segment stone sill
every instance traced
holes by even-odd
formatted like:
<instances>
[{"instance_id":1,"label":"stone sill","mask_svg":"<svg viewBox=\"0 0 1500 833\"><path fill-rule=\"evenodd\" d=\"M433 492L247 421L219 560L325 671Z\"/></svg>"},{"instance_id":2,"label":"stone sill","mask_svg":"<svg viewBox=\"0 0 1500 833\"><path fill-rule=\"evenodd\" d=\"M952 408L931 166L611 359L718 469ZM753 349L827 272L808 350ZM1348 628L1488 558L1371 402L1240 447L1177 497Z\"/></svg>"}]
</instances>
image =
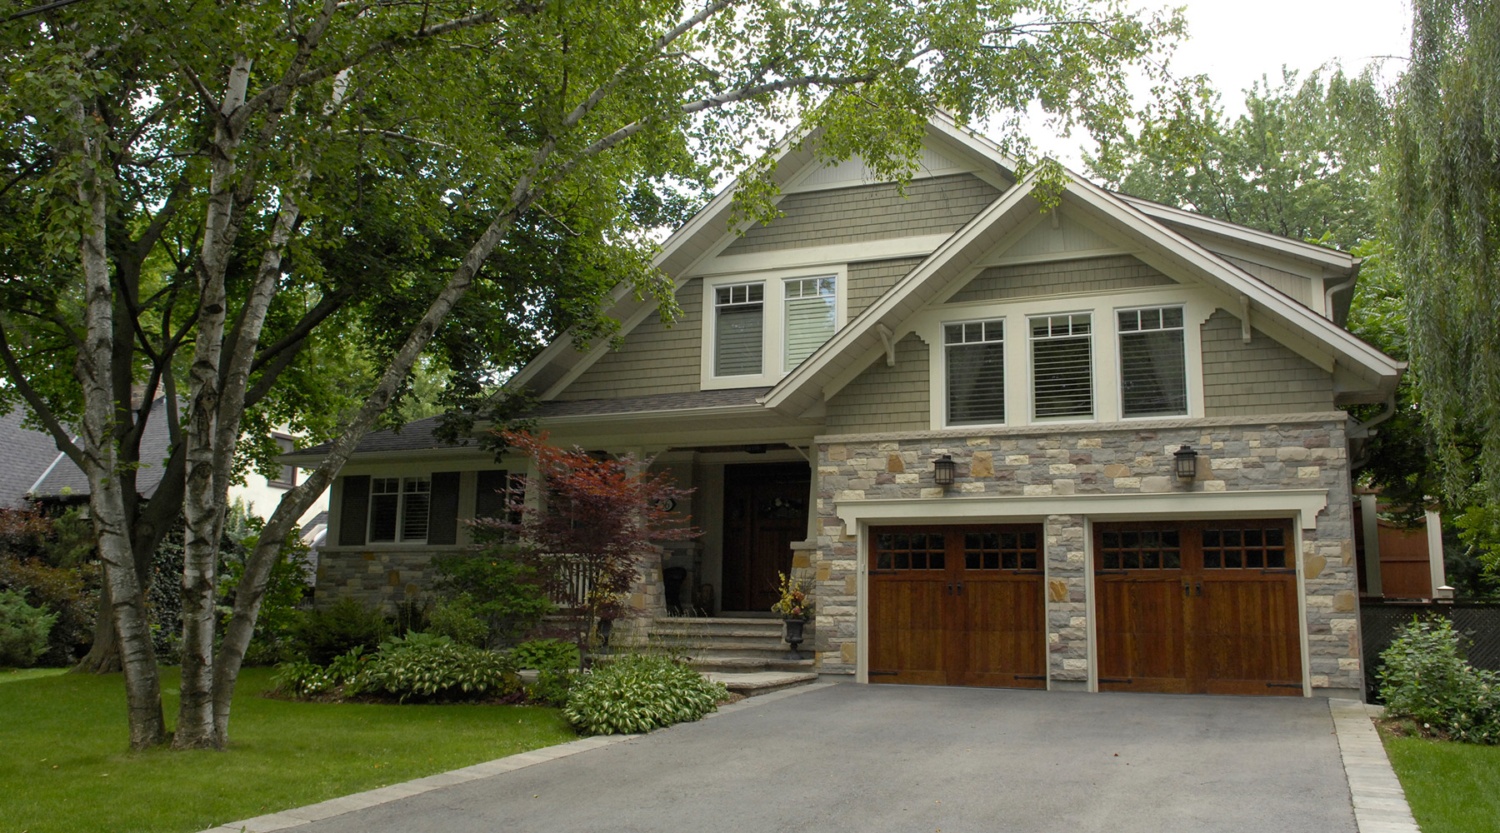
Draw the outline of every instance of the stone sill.
<instances>
[{"instance_id":1,"label":"stone sill","mask_svg":"<svg viewBox=\"0 0 1500 833\"><path fill-rule=\"evenodd\" d=\"M1344 411L1226 417L1147 419L1104 423L1094 422L1042 423L1020 426L996 426L918 431L817 435L813 442L821 444L847 444L915 440L960 440L971 438L1029 437L1055 435L1092 435L1114 433L1144 432L1289 425L1324 426L1331 423L1346 424L1350 416Z\"/></svg>"}]
</instances>

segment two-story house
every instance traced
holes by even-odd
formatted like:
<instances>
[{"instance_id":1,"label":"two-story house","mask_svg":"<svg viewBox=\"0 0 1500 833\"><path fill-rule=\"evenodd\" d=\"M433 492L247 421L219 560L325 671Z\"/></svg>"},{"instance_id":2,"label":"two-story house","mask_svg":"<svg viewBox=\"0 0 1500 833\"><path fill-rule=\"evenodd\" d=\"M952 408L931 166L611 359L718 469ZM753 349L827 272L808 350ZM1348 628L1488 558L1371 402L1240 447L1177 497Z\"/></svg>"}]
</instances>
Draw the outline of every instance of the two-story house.
<instances>
[{"instance_id":1,"label":"two-story house","mask_svg":"<svg viewBox=\"0 0 1500 833\"><path fill-rule=\"evenodd\" d=\"M653 303L621 290L613 302L624 340L581 351L563 336L509 382L540 397L534 416L557 444L648 455L695 493L681 507L706 534L667 552L666 565L689 573L681 602L724 612L768 610L778 571L793 571L815 586L817 669L861 681L1111 690L1361 696L1362 678L1351 508L1351 446L1365 431L1342 407L1390 401L1402 366L1342 329L1359 263L1349 255L1111 193L1073 175L1052 211L993 145L940 119L931 122L917 176L903 188L876 180L859 160L820 165L806 143L786 145L777 164L780 217L765 226L730 227L732 192L722 193L664 243L656 262L674 281L681 318L665 326ZM430 556L465 544L463 519L503 512L518 499L524 460L497 462L471 445L443 446L419 423L368 437L335 486L329 539L319 573L323 599L343 592L388 601L424 590ZM660 577L649 570L635 603L660 605Z\"/></svg>"}]
</instances>

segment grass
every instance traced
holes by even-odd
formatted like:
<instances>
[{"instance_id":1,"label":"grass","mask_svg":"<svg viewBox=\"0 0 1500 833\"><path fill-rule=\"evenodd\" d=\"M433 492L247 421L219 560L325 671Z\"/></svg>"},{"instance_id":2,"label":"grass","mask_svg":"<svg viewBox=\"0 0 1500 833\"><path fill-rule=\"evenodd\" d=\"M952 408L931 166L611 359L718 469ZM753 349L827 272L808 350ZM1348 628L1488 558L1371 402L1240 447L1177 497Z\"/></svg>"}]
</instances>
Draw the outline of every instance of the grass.
<instances>
[{"instance_id":1,"label":"grass","mask_svg":"<svg viewBox=\"0 0 1500 833\"><path fill-rule=\"evenodd\" d=\"M31 677L0 686L0 818L0 830L17 833L190 833L225 823L345 795L573 739L575 735L555 709L511 706L413 706L287 702L259 696L270 686L270 669L246 669L241 676L232 714L229 751L129 753L122 677L65 674ZM163 687L169 724L176 714L176 670L164 672Z\"/></svg>"},{"instance_id":2,"label":"grass","mask_svg":"<svg viewBox=\"0 0 1500 833\"><path fill-rule=\"evenodd\" d=\"M31 669L6 669L0 670L0 683L26 680L59 675L66 673L66 669L42 668L33 668Z\"/></svg>"},{"instance_id":3,"label":"grass","mask_svg":"<svg viewBox=\"0 0 1500 833\"><path fill-rule=\"evenodd\" d=\"M1423 833L1482 833L1500 831L1500 790L1495 789L1500 780L1500 747L1438 741L1417 737L1402 737L1381 731L1388 756L1401 783L1414 816Z\"/></svg>"}]
</instances>

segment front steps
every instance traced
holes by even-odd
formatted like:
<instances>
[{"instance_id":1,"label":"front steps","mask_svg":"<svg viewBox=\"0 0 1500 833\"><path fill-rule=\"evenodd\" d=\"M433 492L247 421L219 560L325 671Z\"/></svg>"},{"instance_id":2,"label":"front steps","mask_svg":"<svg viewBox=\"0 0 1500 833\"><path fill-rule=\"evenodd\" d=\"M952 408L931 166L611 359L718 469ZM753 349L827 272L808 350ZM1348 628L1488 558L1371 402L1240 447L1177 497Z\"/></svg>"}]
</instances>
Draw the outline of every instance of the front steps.
<instances>
[{"instance_id":1,"label":"front steps","mask_svg":"<svg viewBox=\"0 0 1500 833\"><path fill-rule=\"evenodd\" d=\"M790 658L790 646L782 640L782 621L773 618L729 617L658 617L649 624L647 639L651 646L666 649L686 657L691 666L728 686L731 691L751 696L817 680L810 648L813 638L812 627L807 628L799 659Z\"/></svg>"}]
</instances>

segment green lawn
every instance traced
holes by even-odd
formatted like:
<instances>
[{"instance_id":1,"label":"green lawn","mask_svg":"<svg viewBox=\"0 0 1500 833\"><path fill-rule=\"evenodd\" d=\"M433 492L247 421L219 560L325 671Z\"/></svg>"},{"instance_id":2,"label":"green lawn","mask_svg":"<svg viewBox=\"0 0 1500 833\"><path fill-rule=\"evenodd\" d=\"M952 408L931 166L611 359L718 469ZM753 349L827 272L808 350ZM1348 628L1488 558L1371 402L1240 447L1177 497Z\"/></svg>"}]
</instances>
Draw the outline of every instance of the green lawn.
<instances>
[{"instance_id":1,"label":"green lawn","mask_svg":"<svg viewBox=\"0 0 1500 833\"><path fill-rule=\"evenodd\" d=\"M0 830L9 833L158 833L197 831L228 822L315 802L570 740L574 734L555 709L506 706L414 706L296 703L263 698L272 673L267 669L247 669L241 676L231 724L230 751L129 753L121 676L48 675L0 684ZM169 723L175 715L177 675L163 680Z\"/></svg>"},{"instance_id":2,"label":"green lawn","mask_svg":"<svg viewBox=\"0 0 1500 833\"><path fill-rule=\"evenodd\" d=\"M1397 737L1381 731L1384 745L1422 833L1483 833L1500 830L1500 747L1435 741L1411 737Z\"/></svg>"}]
</instances>

